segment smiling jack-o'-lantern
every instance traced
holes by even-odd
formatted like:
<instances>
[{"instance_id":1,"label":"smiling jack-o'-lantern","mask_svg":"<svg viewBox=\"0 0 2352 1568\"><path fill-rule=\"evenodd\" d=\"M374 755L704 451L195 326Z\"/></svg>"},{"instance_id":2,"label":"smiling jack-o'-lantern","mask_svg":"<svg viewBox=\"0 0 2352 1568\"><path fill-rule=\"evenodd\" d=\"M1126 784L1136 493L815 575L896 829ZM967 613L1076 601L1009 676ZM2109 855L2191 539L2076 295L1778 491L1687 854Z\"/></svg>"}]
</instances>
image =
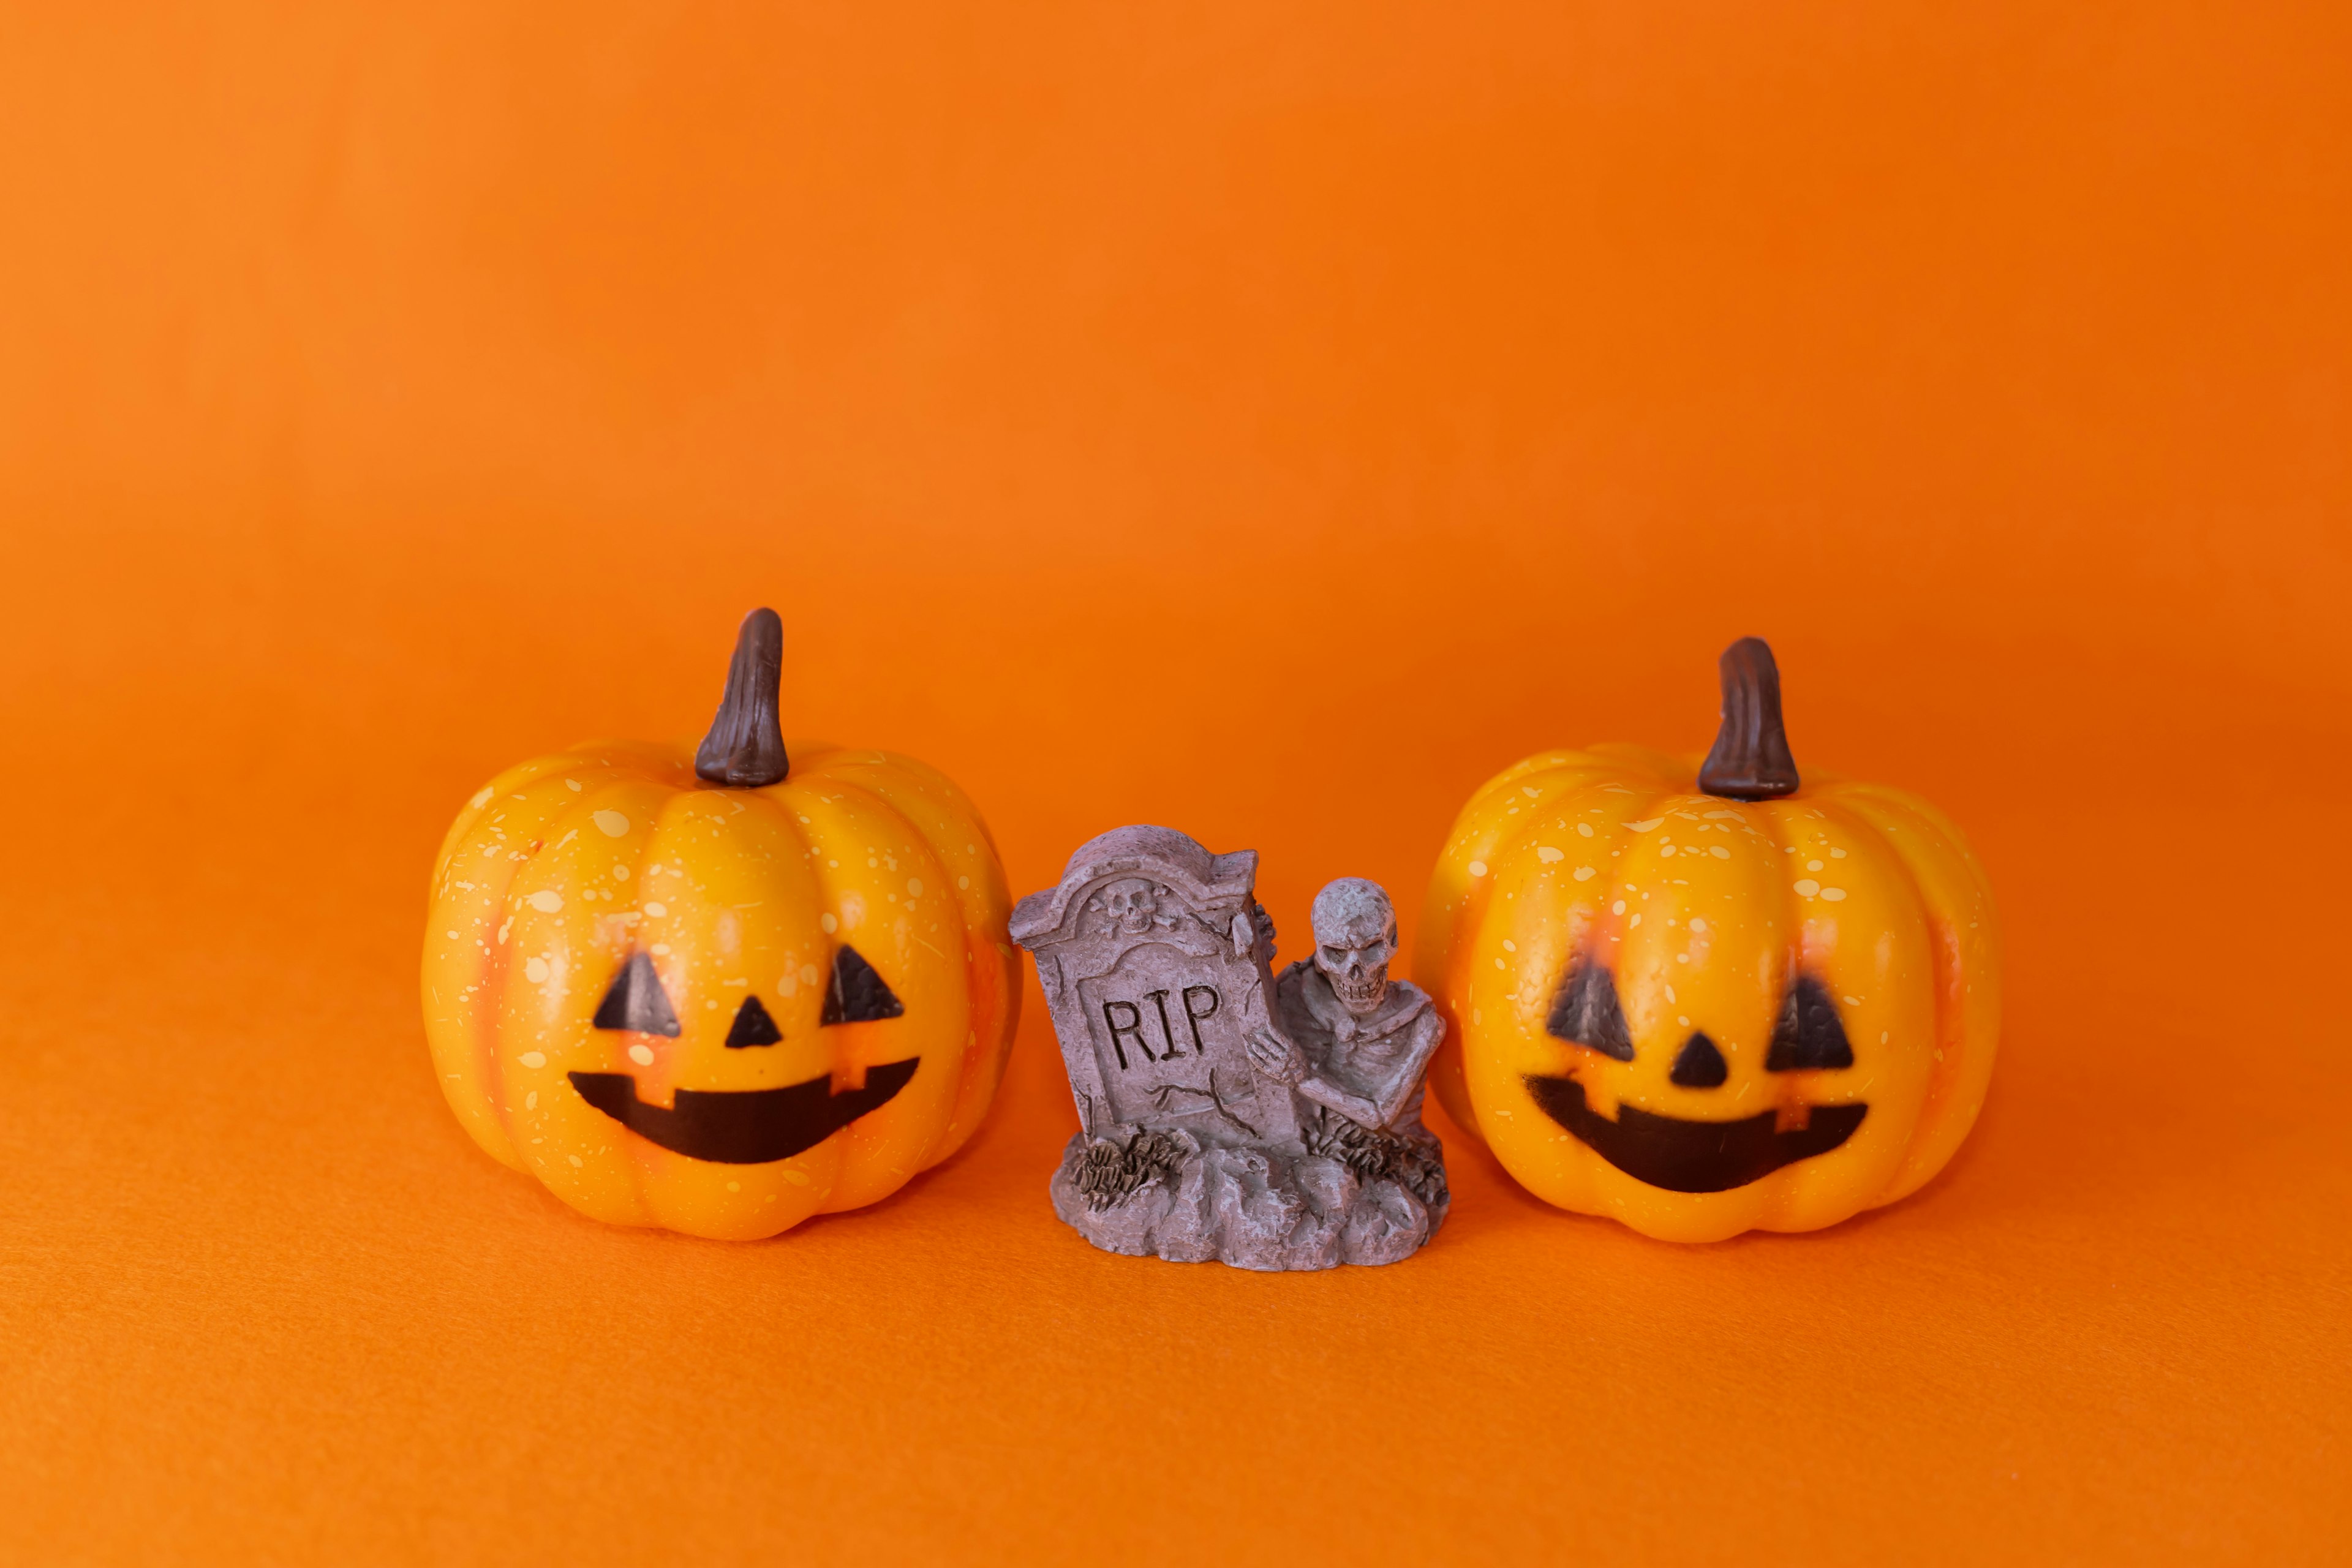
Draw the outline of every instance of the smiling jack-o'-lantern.
<instances>
[{"instance_id":1,"label":"smiling jack-o'-lantern","mask_svg":"<svg viewBox=\"0 0 2352 1568\"><path fill-rule=\"evenodd\" d=\"M1547 1201L1669 1240L1712 1241L1751 1228L1811 1230L1908 1194L1943 1168L1971 1126L1986 1092L1998 1035L2000 941L1983 873L1957 829L1928 805L1898 790L1818 775L1800 781L1783 732L1777 668L1764 642L1748 637L1723 656L1723 729L1703 765L1621 744L1542 753L1486 784L1461 814L1433 876L1416 949L1415 979L1434 995L1450 1026L1431 1080L1455 1121L1486 1141L1513 1176Z\"/></svg>"},{"instance_id":2,"label":"smiling jack-o'-lantern","mask_svg":"<svg viewBox=\"0 0 2352 1568\"><path fill-rule=\"evenodd\" d=\"M965 1142L991 1102L1013 1033L1019 1000L1003 875L985 826L960 789L927 766L889 753L783 741L777 720L782 629L772 610L745 620L719 717L700 747L597 743L510 768L471 798L446 837L435 874L422 980L428 1037L446 1098L480 1146L592 1217L729 1239L772 1236L808 1216L876 1203Z\"/></svg>"}]
</instances>

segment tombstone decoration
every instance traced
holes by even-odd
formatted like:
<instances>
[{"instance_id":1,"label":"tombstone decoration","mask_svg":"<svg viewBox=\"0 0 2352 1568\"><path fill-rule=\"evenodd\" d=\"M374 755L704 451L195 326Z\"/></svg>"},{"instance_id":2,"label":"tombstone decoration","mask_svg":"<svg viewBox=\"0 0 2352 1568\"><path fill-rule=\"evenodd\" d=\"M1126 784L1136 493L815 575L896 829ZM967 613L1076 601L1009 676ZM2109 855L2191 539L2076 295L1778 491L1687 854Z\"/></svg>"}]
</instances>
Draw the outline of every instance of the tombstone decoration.
<instances>
[{"instance_id":1,"label":"tombstone decoration","mask_svg":"<svg viewBox=\"0 0 2352 1568\"><path fill-rule=\"evenodd\" d=\"M1316 955L1272 977L1275 926L1254 897L1255 850L1215 856L1183 833L1138 825L1105 833L1076 851L1060 883L1018 902L1010 932L1035 959L1081 1121L1050 1184L1055 1212L1096 1246L1115 1252L1275 1270L1396 1262L1418 1249L1444 1218L1449 1202L1441 1145L1420 1121L1425 1069L1444 1028L1425 993L1386 975L1397 945L1393 910L1378 885L1353 878L1330 883L1315 901Z\"/></svg>"}]
</instances>

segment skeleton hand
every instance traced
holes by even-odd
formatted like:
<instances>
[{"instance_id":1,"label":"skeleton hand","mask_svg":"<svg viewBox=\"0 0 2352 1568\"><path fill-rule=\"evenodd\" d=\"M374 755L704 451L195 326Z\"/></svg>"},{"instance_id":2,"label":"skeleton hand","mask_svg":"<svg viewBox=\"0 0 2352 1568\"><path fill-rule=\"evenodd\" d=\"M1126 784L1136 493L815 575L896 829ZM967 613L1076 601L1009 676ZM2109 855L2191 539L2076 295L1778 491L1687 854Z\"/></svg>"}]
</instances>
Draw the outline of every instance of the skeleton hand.
<instances>
[{"instance_id":1,"label":"skeleton hand","mask_svg":"<svg viewBox=\"0 0 2352 1568\"><path fill-rule=\"evenodd\" d=\"M1297 1046L1269 1027L1261 1026L1250 1032L1246 1038L1246 1047L1254 1066L1261 1072L1286 1085L1295 1085L1306 1076L1307 1065Z\"/></svg>"}]
</instances>

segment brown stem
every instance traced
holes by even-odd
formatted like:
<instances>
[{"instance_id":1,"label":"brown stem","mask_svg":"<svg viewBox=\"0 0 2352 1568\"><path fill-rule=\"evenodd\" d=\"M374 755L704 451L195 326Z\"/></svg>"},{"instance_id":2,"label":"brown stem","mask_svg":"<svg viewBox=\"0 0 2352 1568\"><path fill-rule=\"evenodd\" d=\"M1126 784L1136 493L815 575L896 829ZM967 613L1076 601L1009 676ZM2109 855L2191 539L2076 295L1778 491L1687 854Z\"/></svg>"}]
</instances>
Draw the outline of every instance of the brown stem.
<instances>
[{"instance_id":1,"label":"brown stem","mask_svg":"<svg viewBox=\"0 0 2352 1568\"><path fill-rule=\"evenodd\" d=\"M790 769L779 720L782 638L782 621L774 610L764 607L752 612L741 624L721 703L696 757L696 773L707 783L732 787L761 787L783 781Z\"/></svg>"},{"instance_id":2,"label":"brown stem","mask_svg":"<svg viewBox=\"0 0 2352 1568\"><path fill-rule=\"evenodd\" d=\"M1697 777L1700 789L1713 795L1751 801L1775 798L1793 794L1801 783L1788 745L1781 709L1779 675L1772 653L1764 640L1751 637L1739 639L1724 652L1719 662L1723 698L1719 733Z\"/></svg>"}]
</instances>

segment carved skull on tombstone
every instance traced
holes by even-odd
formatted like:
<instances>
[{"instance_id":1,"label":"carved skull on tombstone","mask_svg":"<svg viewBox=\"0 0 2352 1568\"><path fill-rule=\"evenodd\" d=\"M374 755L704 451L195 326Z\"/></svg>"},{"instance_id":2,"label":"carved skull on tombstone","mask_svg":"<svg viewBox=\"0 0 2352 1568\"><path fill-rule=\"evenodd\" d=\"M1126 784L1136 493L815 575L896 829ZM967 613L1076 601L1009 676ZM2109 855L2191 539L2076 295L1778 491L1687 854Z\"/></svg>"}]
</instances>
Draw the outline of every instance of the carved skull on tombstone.
<instances>
[{"instance_id":1,"label":"carved skull on tombstone","mask_svg":"<svg viewBox=\"0 0 2352 1568\"><path fill-rule=\"evenodd\" d=\"M1130 879L1114 883L1105 889L1103 902L1108 914L1118 930L1129 934L1140 934L1151 927L1158 910L1157 900L1153 884L1146 879Z\"/></svg>"},{"instance_id":2,"label":"carved skull on tombstone","mask_svg":"<svg viewBox=\"0 0 2352 1568\"><path fill-rule=\"evenodd\" d=\"M1313 901L1311 919L1317 944L1312 962L1329 983L1335 995L1352 1015L1366 1016L1378 1010L1388 990L1388 968L1397 950L1397 923L1391 901L1380 885L1360 878L1342 878L1328 884Z\"/></svg>"}]
</instances>

